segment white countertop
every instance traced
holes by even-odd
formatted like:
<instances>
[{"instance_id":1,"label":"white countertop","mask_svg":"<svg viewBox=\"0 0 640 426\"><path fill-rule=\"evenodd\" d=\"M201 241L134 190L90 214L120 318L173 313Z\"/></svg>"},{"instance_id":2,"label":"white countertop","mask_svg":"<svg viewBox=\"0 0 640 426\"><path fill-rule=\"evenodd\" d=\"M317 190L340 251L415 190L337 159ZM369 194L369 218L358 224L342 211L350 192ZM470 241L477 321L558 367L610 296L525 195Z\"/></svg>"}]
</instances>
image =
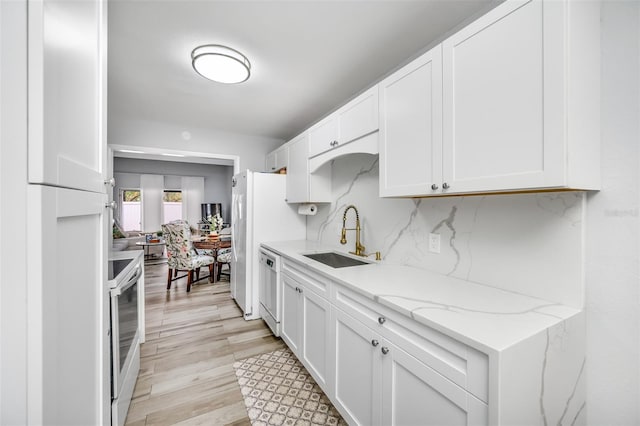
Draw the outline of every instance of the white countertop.
<instances>
[{"instance_id":1,"label":"white countertop","mask_svg":"<svg viewBox=\"0 0 640 426\"><path fill-rule=\"evenodd\" d=\"M311 241L265 242L262 246L290 259L306 265L314 271L406 316L444 333L485 353L499 352L521 341L581 312L577 309L564 305L442 275L418 268L382 262L374 262L369 265L343 268L332 268L302 255L316 252L335 251L335 248Z\"/></svg>"}]
</instances>

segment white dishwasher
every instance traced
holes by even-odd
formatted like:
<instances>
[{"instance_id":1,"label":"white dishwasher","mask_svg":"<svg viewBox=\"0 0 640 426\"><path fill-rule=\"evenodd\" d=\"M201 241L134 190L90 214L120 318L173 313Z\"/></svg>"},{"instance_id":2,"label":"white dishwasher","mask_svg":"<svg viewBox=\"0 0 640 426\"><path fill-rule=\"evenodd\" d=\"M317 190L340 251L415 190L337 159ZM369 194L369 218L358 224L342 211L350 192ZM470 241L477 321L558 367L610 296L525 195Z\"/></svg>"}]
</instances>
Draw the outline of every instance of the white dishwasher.
<instances>
[{"instance_id":1,"label":"white dishwasher","mask_svg":"<svg viewBox=\"0 0 640 426\"><path fill-rule=\"evenodd\" d=\"M260 314L262 318L267 324L275 336L280 337L281 300L282 294L280 279L280 256L266 249L261 247L259 257L259 290Z\"/></svg>"}]
</instances>

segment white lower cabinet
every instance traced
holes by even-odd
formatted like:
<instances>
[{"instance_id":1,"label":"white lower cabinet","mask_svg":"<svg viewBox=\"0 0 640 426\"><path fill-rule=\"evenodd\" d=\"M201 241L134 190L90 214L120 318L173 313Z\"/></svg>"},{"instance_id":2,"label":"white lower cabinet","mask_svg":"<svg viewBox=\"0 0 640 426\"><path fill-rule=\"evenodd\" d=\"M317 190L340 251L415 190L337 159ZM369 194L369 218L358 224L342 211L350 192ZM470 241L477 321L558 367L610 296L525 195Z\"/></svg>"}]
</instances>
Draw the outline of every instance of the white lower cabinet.
<instances>
[{"instance_id":1,"label":"white lower cabinet","mask_svg":"<svg viewBox=\"0 0 640 426\"><path fill-rule=\"evenodd\" d=\"M27 396L30 424L103 424L107 420L110 403L109 378L109 288L104 284L106 275L106 245L103 230L109 216L105 207L106 194L37 185L28 185L28 218L27 241L41 241L30 248L30 267L26 274L28 305L28 325L29 349L27 357L29 392Z\"/></svg>"},{"instance_id":2,"label":"white lower cabinet","mask_svg":"<svg viewBox=\"0 0 640 426\"><path fill-rule=\"evenodd\" d=\"M326 387L329 374L329 352L326 350L330 342L330 306L329 302L311 291L307 289L302 289L300 296L302 307L302 345L301 358L303 363L320 386L324 388Z\"/></svg>"},{"instance_id":3,"label":"white lower cabinet","mask_svg":"<svg viewBox=\"0 0 640 426\"><path fill-rule=\"evenodd\" d=\"M371 275L354 273L365 285L359 285L342 277L331 278L306 263L296 261L283 254L282 271L284 287L282 337L319 385L349 425L396 426L489 425L529 425L566 424L566 419L572 419L574 424L584 424L583 410L586 399L586 387L583 376L586 349L584 312L578 312L563 320L532 333L529 315L513 318L500 317L500 321L513 321L491 332L498 333L504 331L520 333L519 341L496 349L496 335L457 334L470 327L481 327L485 334L487 323L476 325L478 309L468 316L460 311L446 313L457 331L438 321L429 324L398 311L388 304L393 298L412 297L408 290L388 298L374 300L364 287ZM433 306L415 303L415 311ZM494 304L495 293L491 291L478 297L491 297Z\"/></svg>"},{"instance_id":4,"label":"white lower cabinet","mask_svg":"<svg viewBox=\"0 0 640 426\"><path fill-rule=\"evenodd\" d=\"M335 375L333 379L334 386L331 392L334 397L332 401L349 424L373 425L380 424L380 391L381 381L379 340L371 330L360 322L338 309L333 308L331 325L335 334L334 344L331 356L335 365L332 369Z\"/></svg>"},{"instance_id":5,"label":"white lower cabinet","mask_svg":"<svg viewBox=\"0 0 640 426\"><path fill-rule=\"evenodd\" d=\"M332 317L335 334L334 361L334 404L350 424L373 425L488 425L488 406L462 388L441 375L428 365L418 360L356 319L334 307Z\"/></svg>"},{"instance_id":6,"label":"white lower cabinet","mask_svg":"<svg viewBox=\"0 0 640 426\"><path fill-rule=\"evenodd\" d=\"M488 425L487 386L488 365L486 355L436 331L394 313L374 302L297 264L285 259L283 263L283 308L281 336L350 425Z\"/></svg>"},{"instance_id":7,"label":"white lower cabinet","mask_svg":"<svg viewBox=\"0 0 640 426\"><path fill-rule=\"evenodd\" d=\"M285 273L282 276L283 289L282 294L283 299L282 304L281 333L281 337L294 353L298 356L301 342L300 343L301 330L299 318L300 314L299 291L299 283Z\"/></svg>"},{"instance_id":8,"label":"white lower cabinet","mask_svg":"<svg viewBox=\"0 0 640 426\"><path fill-rule=\"evenodd\" d=\"M305 279L285 272L282 276L283 286L283 296L282 337L315 380L323 388L327 388L330 364L328 356L330 352L326 349L330 346L330 304L327 300L311 291Z\"/></svg>"},{"instance_id":9,"label":"white lower cabinet","mask_svg":"<svg viewBox=\"0 0 640 426\"><path fill-rule=\"evenodd\" d=\"M382 339L380 344L382 356L382 404L382 425L483 425L488 424L488 406L463 389L439 374L427 365L419 361L398 347Z\"/></svg>"}]
</instances>

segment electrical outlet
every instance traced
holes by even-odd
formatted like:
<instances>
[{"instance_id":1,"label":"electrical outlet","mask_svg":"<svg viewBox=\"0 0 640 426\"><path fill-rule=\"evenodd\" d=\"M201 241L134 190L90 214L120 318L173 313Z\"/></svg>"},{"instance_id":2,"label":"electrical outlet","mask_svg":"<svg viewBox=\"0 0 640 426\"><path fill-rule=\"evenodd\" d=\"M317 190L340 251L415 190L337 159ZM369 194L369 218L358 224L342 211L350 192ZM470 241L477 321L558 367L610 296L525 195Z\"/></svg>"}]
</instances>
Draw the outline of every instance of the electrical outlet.
<instances>
[{"instance_id":1,"label":"electrical outlet","mask_svg":"<svg viewBox=\"0 0 640 426\"><path fill-rule=\"evenodd\" d=\"M429 251L433 253L440 253L440 234L433 233L429 233Z\"/></svg>"}]
</instances>

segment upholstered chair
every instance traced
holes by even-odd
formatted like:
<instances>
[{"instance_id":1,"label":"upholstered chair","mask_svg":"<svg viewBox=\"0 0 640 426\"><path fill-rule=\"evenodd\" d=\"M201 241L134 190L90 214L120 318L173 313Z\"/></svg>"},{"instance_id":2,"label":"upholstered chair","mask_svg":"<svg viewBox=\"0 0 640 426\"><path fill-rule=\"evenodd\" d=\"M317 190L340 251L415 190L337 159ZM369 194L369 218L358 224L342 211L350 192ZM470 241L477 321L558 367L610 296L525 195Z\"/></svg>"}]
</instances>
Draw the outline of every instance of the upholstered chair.
<instances>
[{"instance_id":1,"label":"upholstered chair","mask_svg":"<svg viewBox=\"0 0 640 426\"><path fill-rule=\"evenodd\" d=\"M189 225L186 221L179 220L162 225L163 234L166 244L168 260L167 259L168 268L167 289L170 290L172 281L185 276L177 277L178 271L187 271L187 292L190 292L192 283L194 282L194 275L198 276L200 268L204 266L209 266L209 281L213 282L215 261L214 257L202 254L198 254L194 248L191 239L191 231Z\"/></svg>"},{"instance_id":2,"label":"upholstered chair","mask_svg":"<svg viewBox=\"0 0 640 426\"><path fill-rule=\"evenodd\" d=\"M231 270L231 264L232 248L225 248L218 251L218 255L216 259L217 267L217 279L219 282L222 274L230 276ZM223 273L222 268L226 263L228 271Z\"/></svg>"}]
</instances>

